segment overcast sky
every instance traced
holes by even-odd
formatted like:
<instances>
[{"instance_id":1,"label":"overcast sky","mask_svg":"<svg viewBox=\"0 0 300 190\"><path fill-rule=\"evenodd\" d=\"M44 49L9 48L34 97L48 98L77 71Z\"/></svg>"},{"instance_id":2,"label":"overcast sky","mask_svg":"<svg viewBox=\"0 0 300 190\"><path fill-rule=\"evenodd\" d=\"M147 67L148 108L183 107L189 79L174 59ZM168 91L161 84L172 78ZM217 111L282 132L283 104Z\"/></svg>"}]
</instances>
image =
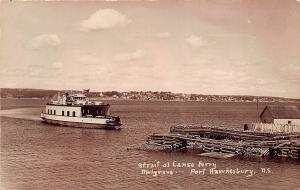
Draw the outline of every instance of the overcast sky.
<instances>
[{"instance_id":1,"label":"overcast sky","mask_svg":"<svg viewBox=\"0 0 300 190\"><path fill-rule=\"evenodd\" d=\"M53 89L75 89L90 88L94 91L118 90L119 91L142 90L182 92L187 93L280 96L285 97L300 98L300 0L217 0L163 1L120 1L112 0L108 1L38 2L9 2L8 0L1 3L0 16L0 62L1 66L0 75L0 87L11 87Z\"/></svg>"}]
</instances>

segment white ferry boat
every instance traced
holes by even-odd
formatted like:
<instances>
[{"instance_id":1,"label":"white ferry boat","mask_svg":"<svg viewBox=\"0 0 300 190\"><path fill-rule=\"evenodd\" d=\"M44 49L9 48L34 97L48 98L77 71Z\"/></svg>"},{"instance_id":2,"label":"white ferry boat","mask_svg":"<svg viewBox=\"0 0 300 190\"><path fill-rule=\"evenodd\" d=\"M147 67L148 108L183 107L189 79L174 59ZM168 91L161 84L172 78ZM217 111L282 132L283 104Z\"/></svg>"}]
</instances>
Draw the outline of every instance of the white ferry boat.
<instances>
[{"instance_id":1,"label":"white ferry boat","mask_svg":"<svg viewBox=\"0 0 300 190\"><path fill-rule=\"evenodd\" d=\"M57 100L52 100L46 104L45 110L43 110L41 114L41 118L45 123L64 126L76 127L80 128L113 129L120 129L121 124L122 125L119 117L111 116L109 111L110 105L95 101L89 101L84 94L81 93L69 95L70 94L66 93L61 97L60 95L57 96Z\"/></svg>"}]
</instances>

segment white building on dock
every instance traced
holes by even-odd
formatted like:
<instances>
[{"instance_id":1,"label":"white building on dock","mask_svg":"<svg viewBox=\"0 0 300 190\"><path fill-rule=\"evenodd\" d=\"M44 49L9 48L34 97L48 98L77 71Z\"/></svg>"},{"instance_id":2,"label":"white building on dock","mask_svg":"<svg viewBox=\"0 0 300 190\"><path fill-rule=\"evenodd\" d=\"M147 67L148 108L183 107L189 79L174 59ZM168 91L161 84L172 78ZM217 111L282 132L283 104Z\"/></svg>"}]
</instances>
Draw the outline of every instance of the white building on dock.
<instances>
[{"instance_id":1,"label":"white building on dock","mask_svg":"<svg viewBox=\"0 0 300 190\"><path fill-rule=\"evenodd\" d=\"M269 105L267 106L266 106L260 115L261 122L264 123L284 124L299 125L300 127L300 112L298 108L294 105Z\"/></svg>"}]
</instances>

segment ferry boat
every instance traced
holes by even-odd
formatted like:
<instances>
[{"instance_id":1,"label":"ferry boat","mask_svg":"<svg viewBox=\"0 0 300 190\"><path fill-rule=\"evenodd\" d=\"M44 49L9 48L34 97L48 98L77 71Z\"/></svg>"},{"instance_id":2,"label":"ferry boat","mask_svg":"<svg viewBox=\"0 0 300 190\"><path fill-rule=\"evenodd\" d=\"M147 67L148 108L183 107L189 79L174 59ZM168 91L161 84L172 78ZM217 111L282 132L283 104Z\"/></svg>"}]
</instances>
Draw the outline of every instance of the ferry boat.
<instances>
[{"instance_id":1,"label":"ferry boat","mask_svg":"<svg viewBox=\"0 0 300 190\"><path fill-rule=\"evenodd\" d=\"M43 110L41 114L41 118L45 123L57 125L75 127L82 128L105 129L120 129L121 123L120 118L115 116L111 116L109 111L110 105L97 101L91 101L82 93L72 94L64 93L62 96L58 95L56 100L52 100L46 104L45 110Z\"/></svg>"}]
</instances>

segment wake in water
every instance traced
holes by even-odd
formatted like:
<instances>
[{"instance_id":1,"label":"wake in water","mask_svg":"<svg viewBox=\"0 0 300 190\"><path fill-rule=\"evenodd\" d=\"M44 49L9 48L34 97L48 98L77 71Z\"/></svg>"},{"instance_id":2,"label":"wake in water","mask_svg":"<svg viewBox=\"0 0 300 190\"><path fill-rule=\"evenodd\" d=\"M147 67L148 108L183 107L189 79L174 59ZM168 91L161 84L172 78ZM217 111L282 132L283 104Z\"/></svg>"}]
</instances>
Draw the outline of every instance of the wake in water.
<instances>
[{"instance_id":1,"label":"wake in water","mask_svg":"<svg viewBox=\"0 0 300 190\"><path fill-rule=\"evenodd\" d=\"M40 116L41 108L16 108L18 109L1 110L0 111L0 116L10 117L11 118L15 118L31 120L40 120Z\"/></svg>"}]
</instances>

